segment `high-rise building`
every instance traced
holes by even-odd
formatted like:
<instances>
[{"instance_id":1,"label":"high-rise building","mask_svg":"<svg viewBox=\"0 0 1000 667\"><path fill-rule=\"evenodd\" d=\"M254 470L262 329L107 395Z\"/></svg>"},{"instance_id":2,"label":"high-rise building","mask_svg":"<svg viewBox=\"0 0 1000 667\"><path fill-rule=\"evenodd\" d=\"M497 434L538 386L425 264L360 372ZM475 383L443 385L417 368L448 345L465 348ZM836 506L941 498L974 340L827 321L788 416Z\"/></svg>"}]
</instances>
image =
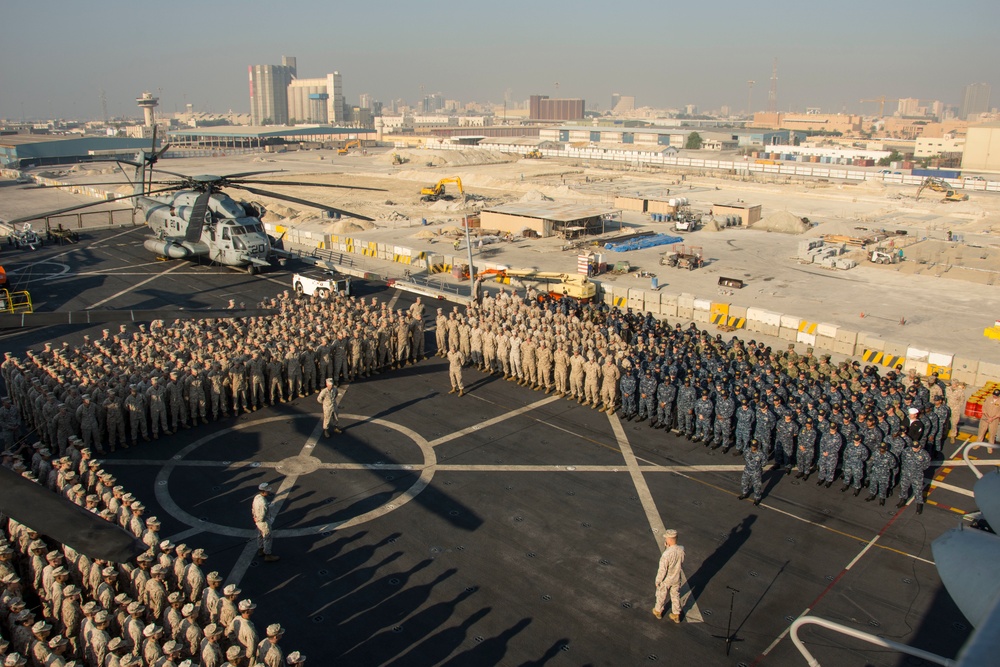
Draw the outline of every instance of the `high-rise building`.
<instances>
[{"instance_id":1,"label":"high-rise building","mask_svg":"<svg viewBox=\"0 0 1000 667\"><path fill-rule=\"evenodd\" d=\"M251 108L251 124L256 125L274 124L281 125L289 122L287 93L288 86L297 75L296 58L283 56L281 65L249 65L250 104Z\"/></svg>"},{"instance_id":2,"label":"high-rise building","mask_svg":"<svg viewBox=\"0 0 1000 667\"><path fill-rule=\"evenodd\" d=\"M911 117L919 115L920 100L916 98L898 98L897 115L903 117Z\"/></svg>"},{"instance_id":3,"label":"high-rise building","mask_svg":"<svg viewBox=\"0 0 1000 667\"><path fill-rule=\"evenodd\" d=\"M966 119L970 116L988 112L990 102L991 88L988 83L974 83L968 85L965 89L964 98L960 113L960 119Z\"/></svg>"},{"instance_id":4,"label":"high-rise building","mask_svg":"<svg viewBox=\"0 0 1000 667\"><path fill-rule=\"evenodd\" d=\"M584 117L585 103L584 99L551 99L547 96L537 95L530 95L529 100L529 118L533 120L576 120Z\"/></svg>"},{"instance_id":5,"label":"high-rise building","mask_svg":"<svg viewBox=\"0 0 1000 667\"><path fill-rule=\"evenodd\" d=\"M611 104L610 109L613 111L617 106L621 99L621 93L612 93L611 98Z\"/></svg>"}]
</instances>

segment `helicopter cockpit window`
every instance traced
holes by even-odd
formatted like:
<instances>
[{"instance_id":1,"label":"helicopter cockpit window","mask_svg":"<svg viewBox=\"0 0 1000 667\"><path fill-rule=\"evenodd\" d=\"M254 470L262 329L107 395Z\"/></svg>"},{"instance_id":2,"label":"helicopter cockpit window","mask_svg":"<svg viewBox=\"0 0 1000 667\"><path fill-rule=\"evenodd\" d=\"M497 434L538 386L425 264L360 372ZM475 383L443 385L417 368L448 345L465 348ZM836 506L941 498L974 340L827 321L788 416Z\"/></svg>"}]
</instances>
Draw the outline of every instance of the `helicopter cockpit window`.
<instances>
[{"instance_id":1,"label":"helicopter cockpit window","mask_svg":"<svg viewBox=\"0 0 1000 667\"><path fill-rule=\"evenodd\" d=\"M222 239L225 240L230 240L230 229L227 225L222 228Z\"/></svg>"}]
</instances>

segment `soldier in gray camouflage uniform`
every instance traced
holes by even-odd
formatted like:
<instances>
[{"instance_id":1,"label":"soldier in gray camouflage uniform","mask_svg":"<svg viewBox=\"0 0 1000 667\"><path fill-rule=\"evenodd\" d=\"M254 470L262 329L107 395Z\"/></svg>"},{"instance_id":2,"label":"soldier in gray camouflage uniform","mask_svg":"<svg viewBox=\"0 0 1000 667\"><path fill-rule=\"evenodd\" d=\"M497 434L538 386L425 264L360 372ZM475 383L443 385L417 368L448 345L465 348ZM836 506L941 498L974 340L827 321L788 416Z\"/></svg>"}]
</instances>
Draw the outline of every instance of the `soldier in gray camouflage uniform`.
<instances>
[{"instance_id":1,"label":"soldier in gray camouflage uniform","mask_svg":"<svg viewBox=\"0 0 1000 667\"><path fill-rule=\"evenodd\" d=\"M754 497L753 505L756 506L760 504L762 497L762 476L766 458L760 449L759 444L756 440L751 440L748 451L744 453L745 464L741 479L741 495L737 498L742 501L748 497L752 488Z\"/></svg>"},{"instance_id":2,"label":"soldier in gray camouflage uniform","mask_svg":"<svg viewBox=\"0 0 1000 667\"><path fill-rule=\"evenodd\" d=\"M890 490L890 484L894 473L898 467L898 462L896 458L890 451L886 442L881 442L877 451L868 461L869 496L864 501L869 502L878 497L880 506L884 506L886 498Z\"/></svg>"}]
</instances>

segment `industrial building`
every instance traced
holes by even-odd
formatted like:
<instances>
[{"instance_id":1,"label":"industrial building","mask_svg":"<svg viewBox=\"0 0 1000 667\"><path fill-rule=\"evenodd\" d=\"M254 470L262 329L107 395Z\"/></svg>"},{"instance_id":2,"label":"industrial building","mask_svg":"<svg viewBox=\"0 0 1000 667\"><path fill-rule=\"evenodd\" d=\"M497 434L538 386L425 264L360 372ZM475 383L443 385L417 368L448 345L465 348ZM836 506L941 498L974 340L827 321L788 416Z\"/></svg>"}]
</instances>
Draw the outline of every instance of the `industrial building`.
<instances>
[{"instance_id":1,"label":"industrial building","mask_svg":"<svg viewBox=\"0 0 1000 667\"><path fill-rule=\"evenodd\" d=\"M293 79L287 87L287 98L289 122L294 123L341 124L345 123L347 114L343 92L342 78L339 72L332 72L321 78Z\"/></svg>"},{"instance_id":2,"label":"industrial building","mask_svg":"<svg viewBox=\"0 0 1000 667\"><path fill-rule=\"evenodd\" d=\"M532 236L549 237L557 234L570 238L586 234L601 234L609 228L616 229L621 227L621 216L619 210L601 206L585 206L573 204L550 202L533 202L531 203L513 203L482 210L480 216L482 229L520 236Z\"/></svg>"},{"instance_id":3,"label":"industrial building","mask_svg":"<svg viewBox=\"0 0 1000 667\"><path fill-rule=\"evenodd\" d=\"M282 56L282 65L249 65L251 121L253 125L287 125L289 120L288 95L288 87L297 74L296 57Z\"/></svg>"},{"instance_id":4,"label":"industrial building","mask_svg":"<svg viewBox=\"0 0 1000 667\"><path fill-rule=\"evenodd\" d=\"M310 145L321 144L330 147L346 140L357 139L364 141L376 139L375 131L321 125L319 126L252 127L242 126L225 126L196 128L170 131L168 135L173 151L211 148L224 149L230 147L244 149L260 148L270 146L297 145L303 143Z\"/></svg>"},{"instance_id":5,"label":"industrial building","mask_svg":"<svg viewBox=\"0 0 1000 667\"><path fill-rule=\"evenodd\" d=\"M547 96L539 95L530 95L529 100L529 119L534 120L559 121L581 119L585 117L585 100L576 98L570 99L551 99Z\"/></svg>"},{"instance_id":6,"label":"industrial building","mask_svg":"<svg viewBox=\"0 0 1000 667\"><path fill-rule=\"evenodd\" d=\"M962 171L974 171L1000 173L1000 122L982 125L972 126L968 128L962 162Z\"/></svg>"},{"instance_id":7,"label":"industrial building","mask_svg":"<svg viewBox=\"0 0 1000 667\"><path fill-rule=\"evenodd\" d=\"M858 134L863 128L863 120L860 115L838 114L795 114L776 112L756 112L753 117L752 127L761 128L794 130L814 132L818 131L837 132L844 134Z\"/></svg>"},{"instance_id":8,"label":"industrial building","mask_svg":"<svg viewBox=\"0 0 1000 667\"><path fill-rule=\"evenodd\" d=\"M0 135L0 167L11 169L22 169L46 165L69 164L104 159L122 158L132 160L140 150L149 150L150 140L141 138L60 136L23 134Z\"/></svg>"},{"instance_id":9,"label":"industrial building","mask_svg":"<svg viewBox=\"0 0 1000 667\"><path fill-rule=\"evenodd\" d=\"M626 128L611 126L564 125L556 127L540 128L539 139L571 144L577 143L626 145L672 147L679 149L683 148L690 130L680 129L646 128Z\"/></svg>"}]
</instances>

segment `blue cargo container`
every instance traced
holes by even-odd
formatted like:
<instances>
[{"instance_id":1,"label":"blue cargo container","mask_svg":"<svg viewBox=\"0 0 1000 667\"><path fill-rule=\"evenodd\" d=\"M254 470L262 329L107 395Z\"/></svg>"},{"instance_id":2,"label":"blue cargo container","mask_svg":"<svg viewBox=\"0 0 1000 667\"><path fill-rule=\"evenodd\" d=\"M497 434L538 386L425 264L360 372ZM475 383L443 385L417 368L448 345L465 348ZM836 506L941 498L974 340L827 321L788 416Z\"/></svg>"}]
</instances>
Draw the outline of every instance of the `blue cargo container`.
<instances>
[{"instance_id":1,"label":"blue cargo container","mask_svg":"<svg viewBox=\"0 0 1000 667\"><path fill-rule=\"evenodd\" d=\"M915 168L911 170L911 174L915 176L949 179L955 179L960 178L961 171L957 170L943 169L923 169Z\"/></svg>"}]
</instances>

